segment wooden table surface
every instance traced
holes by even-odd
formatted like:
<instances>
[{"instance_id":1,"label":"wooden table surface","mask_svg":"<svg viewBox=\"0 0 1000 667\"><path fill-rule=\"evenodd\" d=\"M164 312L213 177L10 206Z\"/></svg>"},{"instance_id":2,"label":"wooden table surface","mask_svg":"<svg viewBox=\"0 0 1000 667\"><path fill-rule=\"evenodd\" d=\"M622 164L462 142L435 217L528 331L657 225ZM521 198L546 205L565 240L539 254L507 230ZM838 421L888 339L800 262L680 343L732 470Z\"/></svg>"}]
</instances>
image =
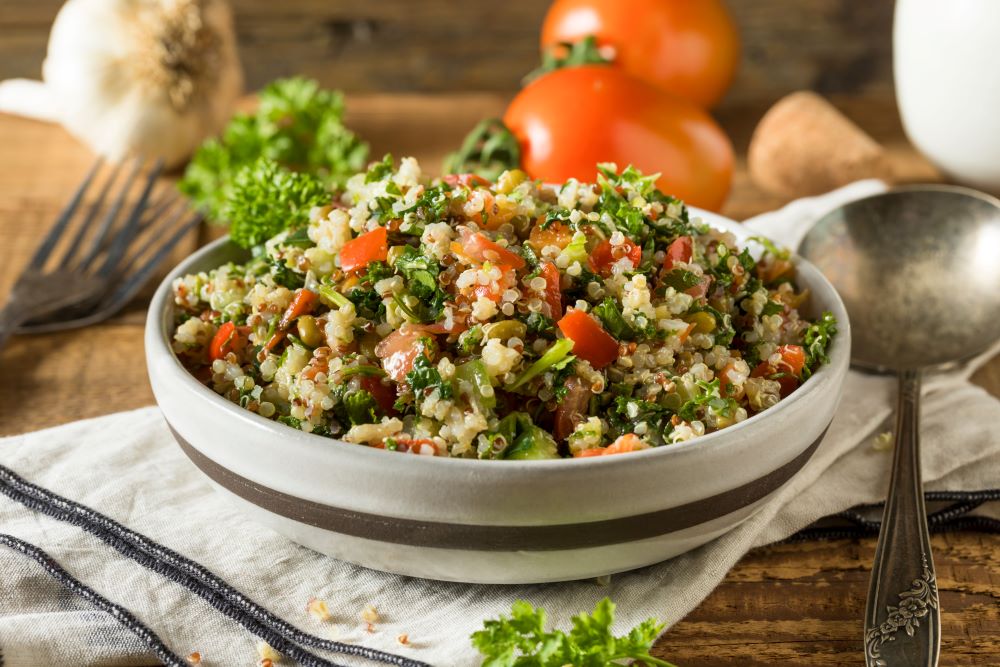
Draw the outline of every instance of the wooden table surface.
<instances>
[{"instance_id":1,"label":"wooden table surface","mask_svg":"<svg viewBox=\"0 0 1000 667\"><path fill-rule=\"evenodd\" d=\"M750 552L728 575L722 585L660 641L655 653L680 665L862 665L862 617L874 547L874 538L771 546ZM67 333L13 338L0 355L0 435L13 434L153 403L146 375L142 339L145 299L140 298L119 316L102 325ZM4 295L34 247L93 158L62 129L0 114L0 295ZM943 614L942 665L979 665L1000 663L1000 537L964 532L934 537L933 543ZM372 143L372 155L417 156L427 171L436 170L443 156L478 118L500 112L506 100L497 94L451 94L438 96L362 95L349 97L349 124ZM903 181L938 180L937 172L905 143L894 106L887 101L839 99L834 102L888 147L897 178ZM740 157L731 198L723 212L739 220L785 203L758 190L749 181L742 156L762 107L748 107L724 111L719 118L733 138ZM1000 359L994 359L973 380L1000 396ZM201 230L178 249L176 260L188 253L213 232Z\"/></svg>"}]
</instances>

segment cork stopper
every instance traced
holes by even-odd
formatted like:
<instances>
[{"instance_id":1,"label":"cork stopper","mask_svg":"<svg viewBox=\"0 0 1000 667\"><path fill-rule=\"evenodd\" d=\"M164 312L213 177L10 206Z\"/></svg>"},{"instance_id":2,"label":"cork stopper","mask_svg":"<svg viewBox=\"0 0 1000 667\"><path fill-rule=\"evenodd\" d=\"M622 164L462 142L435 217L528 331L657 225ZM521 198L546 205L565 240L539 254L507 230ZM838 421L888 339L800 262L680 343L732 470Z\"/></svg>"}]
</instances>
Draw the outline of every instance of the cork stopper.
<instances>
[{"instance_id":1,"label":"cork stopper","mask_svg":"<svg viewBox=\"0 0 1000 667\"><path fill-rule=\"evenodd\" d=\"M748 165L751 178L760 188L789 198L821 194L860 179L871 178L891 179L891 170L884 148L819 95L805 90L787 95L768 110L755 129L748 151Z\"/></svg>"}]
</instances>

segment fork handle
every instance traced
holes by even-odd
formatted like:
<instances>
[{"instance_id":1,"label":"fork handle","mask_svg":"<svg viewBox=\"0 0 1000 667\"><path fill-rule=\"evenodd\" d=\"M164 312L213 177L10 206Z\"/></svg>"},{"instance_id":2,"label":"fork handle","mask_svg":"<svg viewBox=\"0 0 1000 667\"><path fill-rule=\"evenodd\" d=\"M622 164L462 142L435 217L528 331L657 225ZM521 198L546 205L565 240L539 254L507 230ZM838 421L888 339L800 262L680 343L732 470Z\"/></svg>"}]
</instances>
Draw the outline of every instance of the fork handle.
<instances>
[{"instance_id":1,"label":"fork handle","mask_svg":"<svg viewBox=\"0 0 1000 667\"><path fill-rule=\"evenodd\" d=\"M897 405L896 433L891 479L875 555L865 617L865 637L866 663L868 667L932 667L937 666L941 633L938 597L922 488L919 449L920 371L900 371Z\"/></svg>"}]
</instances>

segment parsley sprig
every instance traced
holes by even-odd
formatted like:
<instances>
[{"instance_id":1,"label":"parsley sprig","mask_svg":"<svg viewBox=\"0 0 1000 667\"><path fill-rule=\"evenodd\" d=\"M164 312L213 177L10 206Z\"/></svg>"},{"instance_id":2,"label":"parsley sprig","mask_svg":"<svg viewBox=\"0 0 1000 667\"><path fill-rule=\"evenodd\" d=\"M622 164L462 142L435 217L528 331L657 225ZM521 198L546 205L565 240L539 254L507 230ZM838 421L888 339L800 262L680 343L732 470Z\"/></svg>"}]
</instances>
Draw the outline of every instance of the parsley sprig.
<instances>
[{"instance_id":1,"label":"parsley sprig","mask_svg":"<svg viewBox=\"0 0 1000 667\"><path fill-rule=\"evenodd\" d=\"M510 618L502 616L497 620L486 620L483 629L471 635L473 644L485 657L482 667L562 667L569 664L578 667L603 667L626 664L626 660L642 660L646 665L658 667L673 667L670 663L651 656L649 652L653 643L665 626L654 619L643 621L626 635L615 637L610 630L614 620L615 604L606 597L596 605L592 614L581 613L573 618L570 632L545 629L546 612L523 601L514 602Z\"/></svg>"},{"instance_id":2,"label":"parsley sprig","mask_svg":"<svg viewBox=\"0 0 1000 667\"><path fill-rule=\"evenodd\" d=\"M340 92L322 89L314 80L296 77L274 81L260 93L257 111L234 116L220 138L207 140L192 158L179 185L180 190L207 211L210 220L227 221L225 208L237 185L235 176L262 157L271 160L283 169L310 174L328 187L340 186L347 178L363 168L368 155L368 145L343 125L344 103Z\"/></svg>"},{"instance_id":3,"label":"parsley sprig","mask_svg":"<svg viewBox=\"0 0 1000 667\"><path fill-rule=\"evenodd\" d=\"M806 360L802 373L802 380L807 379L821 365L829 362L828 349L833 337L837 332L837 321L831 312L825 311L817 321L809 326L803 336Z\"/></svg>"}]
</instances>

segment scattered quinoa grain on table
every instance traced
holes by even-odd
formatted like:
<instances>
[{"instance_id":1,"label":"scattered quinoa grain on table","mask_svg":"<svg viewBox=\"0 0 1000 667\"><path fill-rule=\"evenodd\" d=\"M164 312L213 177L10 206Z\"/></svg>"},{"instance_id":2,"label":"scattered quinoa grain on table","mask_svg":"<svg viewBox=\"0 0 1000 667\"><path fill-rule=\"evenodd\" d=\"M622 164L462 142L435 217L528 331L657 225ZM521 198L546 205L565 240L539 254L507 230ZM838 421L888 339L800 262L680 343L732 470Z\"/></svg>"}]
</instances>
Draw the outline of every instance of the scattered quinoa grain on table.
<instances>
[{"instance_id":1,"label":"scattered quinoa grain on table","mask_svg":"<svg viewBox=\"0 0 1000 667\"><path fill-rule=\"evenodd\" d=\"M595 184L570 181L556 187L532 181L519 171L505 172L494 185L470 174L427 180L414 159L385 159L350 179L343 191L331 194L329 204L313 208L304 226L283 231L253 250L248 260L177 278L173 284L176 318L172 348L187 367L217 393L259 415L314 434L405 454L512 460L602 456L671 445L734 425L777 404L827 361L826 352L836 324L829 312L812 321L799 312L809 295L795 286L795 266L787 254L762 239L754 255L730 234L692 217L682 202L656 190L654 177L601 164Z\"/></svg>"}]
</instances>

